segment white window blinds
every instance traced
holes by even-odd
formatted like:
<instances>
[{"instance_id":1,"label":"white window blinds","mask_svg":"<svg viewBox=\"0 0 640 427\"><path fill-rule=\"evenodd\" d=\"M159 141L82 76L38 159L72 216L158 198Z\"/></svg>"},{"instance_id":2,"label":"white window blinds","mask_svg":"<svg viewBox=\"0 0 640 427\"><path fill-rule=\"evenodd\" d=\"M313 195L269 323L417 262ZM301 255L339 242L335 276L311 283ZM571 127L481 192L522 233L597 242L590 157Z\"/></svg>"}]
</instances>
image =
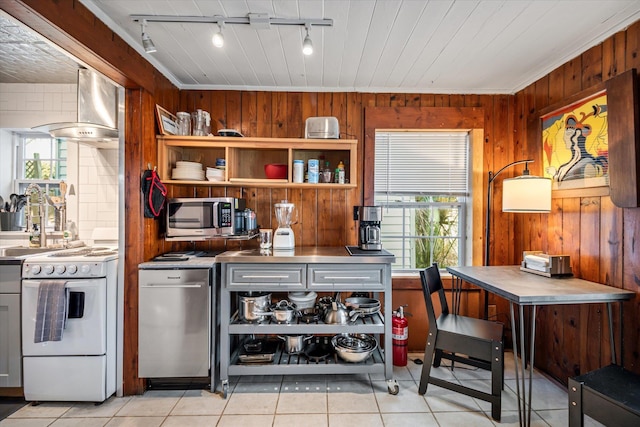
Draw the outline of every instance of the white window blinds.
<instances>
[{"instance_id":1,"label":"white window blinds","mask_svg":"<svg viewBox=\"0 0 640 427\"><path fill-rule=\"evenodd\" d=\"M465 196L469 194L469 169L468 165L469 141L468 132L376 132L375 145L375 193L380 194L397 194L454 195Z\"/></svg>"}]
</instances>

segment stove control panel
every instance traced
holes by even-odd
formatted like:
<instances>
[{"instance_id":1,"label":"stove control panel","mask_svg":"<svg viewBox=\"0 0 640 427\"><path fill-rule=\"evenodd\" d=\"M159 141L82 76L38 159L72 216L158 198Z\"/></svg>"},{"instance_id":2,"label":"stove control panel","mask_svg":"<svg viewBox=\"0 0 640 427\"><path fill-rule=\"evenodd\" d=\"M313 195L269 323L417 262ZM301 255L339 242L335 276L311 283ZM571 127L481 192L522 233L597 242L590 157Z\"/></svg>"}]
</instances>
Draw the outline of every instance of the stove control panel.
<instances>
[{"instance_id":1,"label":"stove control panel","mask_svg":"<svg viewBox=\"0 0 640 427\"><path fill-rule=\"evenodd\" d=\"M35 263L27 261L23 263L22 278L82 278L105 277L107 273L107 264L103 262L80 261L52 262L41 262Z\"/></svg>"}]
</instances>

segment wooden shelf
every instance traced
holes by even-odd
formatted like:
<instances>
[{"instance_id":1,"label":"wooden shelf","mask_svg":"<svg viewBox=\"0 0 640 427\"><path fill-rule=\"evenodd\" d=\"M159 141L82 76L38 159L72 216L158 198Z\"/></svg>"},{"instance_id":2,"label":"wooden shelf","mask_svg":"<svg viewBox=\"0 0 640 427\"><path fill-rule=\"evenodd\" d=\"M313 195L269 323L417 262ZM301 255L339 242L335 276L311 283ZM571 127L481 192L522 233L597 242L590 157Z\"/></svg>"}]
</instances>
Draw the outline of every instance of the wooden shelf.
<instances>
[{"instance_id":1,"label":"wooden shelf","mask_svg":"<svg viewBox=\"0 0 640 427\"><path fill-rule=\"evenodd\" d=\"M355 188L358 183L354 181L357 176L357 140L285 138L214 137L174 136L157 135L159 173L165 184L200 186L241 186L279 188ZM323 159L328 162L333 171L341 160L345 165L349 182L345 184L329 183L293 183L293 160L303 160L307 165L308 159ZM226 166L223 181L175 180L171 179L172 170L178 161L184 160L202 163L204 168L215 167L217 158L225 158ZM264 172L264 165L271 163L288 164L287 179L267 179Z\"/></svg>"}]
</instances>

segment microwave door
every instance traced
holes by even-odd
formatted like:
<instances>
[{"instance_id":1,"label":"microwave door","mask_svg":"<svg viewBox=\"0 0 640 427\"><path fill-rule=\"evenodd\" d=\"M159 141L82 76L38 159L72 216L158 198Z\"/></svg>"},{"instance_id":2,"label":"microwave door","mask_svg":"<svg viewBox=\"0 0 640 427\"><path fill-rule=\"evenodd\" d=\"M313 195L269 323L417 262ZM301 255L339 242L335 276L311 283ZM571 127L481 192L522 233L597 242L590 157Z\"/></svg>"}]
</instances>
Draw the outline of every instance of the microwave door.
<instances>
[{"instance_id":1,"label":"microwave door","mask_svg":"<svg viewBox=\"0 0 640 427\"><path fill-rule=\"evenodd\" d=\"M220 226L220 220L221 216L220 207L220 202L216 201L217 202L213 202L212 211L211 216L212 214L212 220L213 228L217 230Z\"/></svg>"}]
</instances>

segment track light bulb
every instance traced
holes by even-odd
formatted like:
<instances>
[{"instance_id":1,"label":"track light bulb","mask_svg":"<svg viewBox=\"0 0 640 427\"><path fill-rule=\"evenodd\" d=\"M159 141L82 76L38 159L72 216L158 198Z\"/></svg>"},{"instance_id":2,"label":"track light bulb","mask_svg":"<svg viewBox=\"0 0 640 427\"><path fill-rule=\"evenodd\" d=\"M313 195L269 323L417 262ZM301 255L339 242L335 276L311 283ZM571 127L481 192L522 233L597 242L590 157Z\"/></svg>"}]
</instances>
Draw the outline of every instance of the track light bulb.
<instances>
[{"instance_id":1,"label":"track light bulb","mask_svg":"<svg viewBox=\"0 0 640 427\"><path fill-rule=\"evenodd\" d=\"M303 47L302 51L304 55L311 55L313 52L313 47L312 42L309 35L309 30L307 26L306 29L306 35L303 42Z\"/></svg>"},{"instance_id":2,"label":"track light bulb","mask_svg":"<svg viewBox=\"0 0 640 427\"><path fill-rule=\"evenodd\" d=\"M153 42L150 37L146 33L142 33L142 42L144 49L146 53L153 53L157 51L157 50Z\"/></svg>"},{"instance_id":3,"label":"track light bulb","mask_svg":"<svg viewBox=\"0 0 640 427\"><path fill-rule=\"evenodd\" d=\"M219 23L218 26L218 32L214 33L212 40L213 45L218 48L222 48L224 45L224 37L222 33L222 27Z\"/></svg>"},{"instance_id":4,"label":"track light bulb","mask_svg":"<svg viewBox=\"0 0 640 427\"><path fill-rule=\"evenodd\" d=\"M145 31L146 25L147 25L147 21L142 19L141 24L141 34L142 44L144 49L146 53L153 53L157 51L157 50L153 42L149 36Z\"/></svg>"}]
</instances>

